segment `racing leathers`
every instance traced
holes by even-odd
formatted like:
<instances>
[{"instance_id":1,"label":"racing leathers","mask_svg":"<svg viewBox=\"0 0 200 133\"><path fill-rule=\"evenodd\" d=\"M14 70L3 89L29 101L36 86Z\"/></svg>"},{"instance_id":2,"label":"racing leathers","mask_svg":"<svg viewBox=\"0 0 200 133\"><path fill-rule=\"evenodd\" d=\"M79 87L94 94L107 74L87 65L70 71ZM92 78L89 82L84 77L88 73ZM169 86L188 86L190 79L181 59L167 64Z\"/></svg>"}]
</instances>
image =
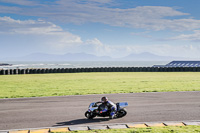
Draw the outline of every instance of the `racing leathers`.
<instances>
[{"instance_id":1,"label":"racing leathers","mask_svg":"<svg viewBox=\"0 0 200 133\"><path fill-rule=\"evenodd\" d=\"M116 109L117 109L116 104L115 104L111 101L107 101L101 104L103 104L109 109L107 110L105 109L101 111L104 112L105 112L109 110L111 111L110 114L110 118L112 118L113 119L115 115Z\"/></svg>"}]
</instances>

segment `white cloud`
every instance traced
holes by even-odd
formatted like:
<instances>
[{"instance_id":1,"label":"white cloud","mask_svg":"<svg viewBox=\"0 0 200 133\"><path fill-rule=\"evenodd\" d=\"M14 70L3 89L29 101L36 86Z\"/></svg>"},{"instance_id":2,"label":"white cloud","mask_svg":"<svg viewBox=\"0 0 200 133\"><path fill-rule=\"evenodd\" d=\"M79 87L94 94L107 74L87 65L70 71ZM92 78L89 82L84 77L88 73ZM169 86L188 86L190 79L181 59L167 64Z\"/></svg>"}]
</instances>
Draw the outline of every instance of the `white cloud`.
<instances>
[{"instance_id":1,"label":"white cloud","mask_svg":"<svg viewBox=\"0 0 200 133\"><path fill-rule=\"evenodd\" d=\"M16 7L12 7L12 8L8 6L4 6L0 5L0 13L16 13L21 11L21 8Z\"/></svg>"},{"instance_id":2,"label":"white cloud","mask_svg":"<svg viewBox=\"0 0 200 133\"><path fill-rule=\"evenodd\" d=\"M65 31L60 27L50 22L48 22L40 20L16 20L9 17L0 17L0 34L6 36L11 36L17 38L16 36L24 36L23 40L16 42L12 42L17 45L22 45L21 43L28 39L29 38L28 42L30 42L25 45L32 47L31 45L35 46L44 47L53 51L54 50L58 52L65 50L65 49L74 45L77 45L82 43L82 41L80 37L69 32Z\"/></svg>"},{"instance_id":3,"label":"white cloud","mask_svg":"<svg viewBox=\"0 0 200 133\"><path fill-rule=\"evenodd\" d=\"M121 50L119 46L117 47L112 47L115 48L118 52L118 54L125 56L132 53L139 53L148 52L162 56L182 57L199 58L200 58L200 46L198 45L176 45L162 44L158 44L156 45L139 45L125 46L121 46L122 49Z\"/></svg>"},{"instance_id":4,"label":"white cloud","mask_svg":"<svg viewBox=\"0 0 200 133\"><path fill-rule=\"evenodd\" d=\"M171 40L179 40L190 41L194 41L199 42L200 40L200 30L195 30L194 33L190 34L182 34L168 39Z\"/></svg>"},{"instance_id":5,"label":"white cloud","mask_svg":"<svg viewBox=\"0 0 200 133\"><path fill-rule=\"evenodd\" d=\"M17 20L13 19L9 17L0 17L0 33L19 34L58 34L63 32L61 28L52 23L43 21L41 20L36 20L38 21L32 20L23 20L25 21Z\"/></svg>"},{"instance_id":6,"label":"white cloud","mask_svg":"<svg viewBox=\"0 0 200 133\"><path fill-rule=\"evenodd\" d=\"M185 57L196 58L200 57L200 46L196 45L171 45L167 44L147 45L139 45L141 44L133 45L106 45L96 38L95 38L91 40L88 40L77 46L76 47L74 52L84 52L100 56L110 56L115 58L119 57L123 57L133 53L139 53L148 52L163 56Z\"/></svg>"},{"instance_id":7,"label":"white cloud","mask_svg":"<svg viewBox=\"0 0 200 133\"><path fill-rule=\"evenodd\" d=\"M20 41L16 42L15 39L9 41L13 47L22 47L22 42L23 44L25 39L29 43L25 43L27 48L34 47L41 50L40 52L44 51L50 53L63 54L69 52L77 53L78 52L83 52L93 54L100 56L122 57L132 53L137 53L148 52L160 55L167 56L194 57L200 57L200 46L196 45L170 45L166 44L154 45L142 45L138 44L132 45L109 45L105 44L96 38L83 42L79 36L65 31L60 27L50 22L39 20L16 20L9 17L0 17L0 34L10 37L14 37L16 38L20 35L22 35L24 39ZM200 35L200 31L196 30L193 34L187 34L189 35L184 34L173 38L173 39L184 40L199 40ZM145 33L147 32L143 32L141 34Z\"/></svg>"},{"instance_id":8,"label":"white cloud","mask_svg":"<svg viewBox=\"0 0 200 133\"><path fill-rule=\"evenodd\" d=\"M8 42L12 42L10 44L14 48L19 48L25 47L31 51L33 47L35 50L40 49L39 51L42 52L61 54L64 54L69 52L73 53L82 52L88 53L100 56L123 57L132 53L137 53L148 52L164 56L169 56L192 57L200 57L200 45L170 45L166 44L154 45L142 45L138 44L132 45L110 45L104 44L100 39L96 38L83 42L79 36L65 31L60 27L52 23L40 20L16 20L9 17L0 17L0 29L1 33L8 38L13 38ZM194 34L188 35L181 35L173 39L197 40L200 35L200 31L196 30ZM19 41L14 41L21 35L23 39ZM3 39L5 42L0 44L1 46L9 41Z\"/></svg>"},{"instance_id":9,"label":"white cloud","mask_svg":"<svg viewBox=\"0 0 200 133\"><path fill-rule=\"evenodd\" d=\"M81 46L82 50L84 50L84 48L88 49L90 48L89 52L88 50L87 52L101 56L103 55L107 55L113 57L121 57L126 56L133 53L139 53L148 52L163 56L185 57L196 58L200 58L200 46L198 45L194 45L190 44L186 45L171 45L167 44L143 45L137 44L139 45L106 45L101 42L97 39L96 38L92 40L88 40L85 44ZM83 51L81 52L85 52L87 51Z\"/></svg>"},{"instance_id":10,"label":"white cloud","mask_svg":"<svg viewBox=\"0 0 200 133\"><path fill-rule=\"evenodd\" d=\"M27 6L34 6L39 4L35 1L25 0L0 0L0 2L8 3L20 5Z\"/></svg>"},{"instance_id":11,"label":"white cloud","mask_svg":"<svg viewBox=\"0 0 200 133\"><path fill-rule=\"evenodd\" d=\"M107 45L103 44L101 41L96 38L92 39L94 40L88 40L82 45L82 49L83 48L87 46L89 48L90 48L91 55L92 54L98 55L100 56L104 56L102 55L106 56L107 55L112 56L116 56L116 52L118 52L118 54L122 52L119 52L117 47L119 46L115 46Z\"/></svg>"},{"instance_id":12,"label":"white cloud","mask_svg":"<svg viewBox=\"0 0 200 133\"><path fill-rule=\"evenodd\" d=\"M7 11L0 10L0 13L10 12L23 15L42 17L52 21L59 21L67 23L77 23L77 24L89 22L94 22L106 24L113 26L140 28L158 30L156 31L169 29L178 31L193 30L200 28L200 20L192 19L186 17L190 17L190 14L181 12L176 9L171 7L159 6L141 6L133 8L126 9L114 8L106 7L107 4L115 3L115 1L109 0L98 1L96 0L83 1L77 0L58 0L54 2L47 2L51 4L43 4L46 2L40 3L36 3L36 2L32 5L31 4L32 1L25 0L19 1L9 0L8 2L16 3L23 5L23 4L28 6L26 7L33 6L34 4L38 4L38 6L33 8L24 8L16 9L15 13L12 8L18 8L20 7L11 6L9 11L7 6L5 10ZM182 19L175 18L178 17L182 17ZM2 0L5 2L8 0Z\"/></svg>"}]
</instances>

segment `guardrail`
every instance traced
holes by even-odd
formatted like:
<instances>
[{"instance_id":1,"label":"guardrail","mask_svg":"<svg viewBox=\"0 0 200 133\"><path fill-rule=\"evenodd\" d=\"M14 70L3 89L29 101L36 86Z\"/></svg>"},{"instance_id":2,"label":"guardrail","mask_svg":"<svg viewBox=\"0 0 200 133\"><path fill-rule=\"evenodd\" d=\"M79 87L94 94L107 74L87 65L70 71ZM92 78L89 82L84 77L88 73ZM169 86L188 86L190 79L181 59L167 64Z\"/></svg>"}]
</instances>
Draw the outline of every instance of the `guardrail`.
<instances>
[{"instance_id":1,"label":"guardrail","mask_svg":"<svg viewBox=\"0 0 200 133\"><path fill-rule=\"evenodd\" d=\"M25 74L37 74L54 73L73 73L90 72L200 72L200 67L102 67L98 68L34 68L28 69L30 68L24 69L1 69L0 71L0 75L8 75Z\"/></svg>"}]
</instances>

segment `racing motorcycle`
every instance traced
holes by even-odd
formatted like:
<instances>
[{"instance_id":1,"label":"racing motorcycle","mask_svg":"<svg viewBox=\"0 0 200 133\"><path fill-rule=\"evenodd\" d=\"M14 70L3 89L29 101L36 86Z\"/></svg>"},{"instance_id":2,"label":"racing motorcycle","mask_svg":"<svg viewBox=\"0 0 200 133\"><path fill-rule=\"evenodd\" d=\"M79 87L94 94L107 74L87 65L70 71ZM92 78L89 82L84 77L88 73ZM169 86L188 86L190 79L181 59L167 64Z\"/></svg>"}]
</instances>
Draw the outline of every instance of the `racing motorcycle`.
<instances>
[{"instance_id":1,"label":"racing motorcycle","mask_svg":"<svg viewBox=\"0 0 200 133\"><path fill-rule=\"evenodd\" d=\"M89 106L88 111L85 112L85 117L88 119L92 119L97 116L100 117L105 117L110 116L110 114L111 110L108 110L108 109L105 105L100 102L98 102L94 103L96 102L92 103ZM115 115L114 119L115 118L119 118L123 117L127 114L127 110L124 108L128 106L128 103L126 102L122 102L120 103L116 103L116 107L117 107Z\"/></svg>"}]
</instances>

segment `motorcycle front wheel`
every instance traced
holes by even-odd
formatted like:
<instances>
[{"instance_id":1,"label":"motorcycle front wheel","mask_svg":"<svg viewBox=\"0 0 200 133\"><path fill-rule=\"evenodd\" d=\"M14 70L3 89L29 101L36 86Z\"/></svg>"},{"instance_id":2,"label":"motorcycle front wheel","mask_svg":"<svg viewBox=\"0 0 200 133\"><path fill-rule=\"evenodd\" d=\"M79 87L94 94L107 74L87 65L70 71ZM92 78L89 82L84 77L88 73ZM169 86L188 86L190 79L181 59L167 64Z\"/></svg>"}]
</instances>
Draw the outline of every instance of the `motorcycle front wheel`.
<instances>
[{"instance_id":1,"label":"motorcycle front wheel","mask_svg":"<svg viewBox=\"0 0 200 133\"><path fill-rule=\"evenodd\" d=\"M93 119L95 116L91 114L93 113L86 111L85 113L85 117L88 119Z\"/></svg>"},{"instance_id":2,"label":"motorcycle front wheel","mask_svg":"<svg viewBox=\"0 0 200 133\"><path fill-rule=\"evenodd\" d=\"M119 110L117 114L117 118L119 118L123 117L127 114L127 110L125 108L120 110Z\"/></svg>"}]
</instances>

